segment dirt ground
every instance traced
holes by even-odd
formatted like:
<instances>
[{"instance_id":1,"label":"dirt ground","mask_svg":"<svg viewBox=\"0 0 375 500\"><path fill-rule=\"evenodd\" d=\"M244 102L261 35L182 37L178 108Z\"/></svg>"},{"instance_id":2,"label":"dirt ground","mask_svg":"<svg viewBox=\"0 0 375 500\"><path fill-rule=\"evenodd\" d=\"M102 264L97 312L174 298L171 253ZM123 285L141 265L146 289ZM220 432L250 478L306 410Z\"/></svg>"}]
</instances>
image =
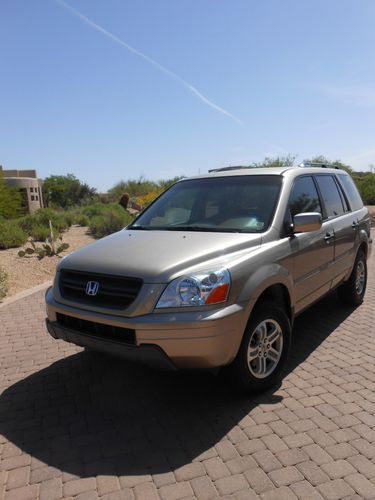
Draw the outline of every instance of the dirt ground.
<instances>
[{"instance_id":1,"label":"dirt ground","mask_svg":"<svg viewBox=\"0 0 375 500\"><path fill-rule=\"evenodd\" d=\"M35 256L21 258L17 255L21 248L13 248L15 249L0 250L0 268L6 272L8 276L8 280L9 290L6 298L28 289L34 287L54 278L55 269L61 258L56 256L52 257L46 257L40 260ZM63 234L63 241L70 245L68 249L60 255L64 256L68 254L94 241L94 240L87 232L87 228L78 226L73 226Z\"/></svg>"}]
</instances>

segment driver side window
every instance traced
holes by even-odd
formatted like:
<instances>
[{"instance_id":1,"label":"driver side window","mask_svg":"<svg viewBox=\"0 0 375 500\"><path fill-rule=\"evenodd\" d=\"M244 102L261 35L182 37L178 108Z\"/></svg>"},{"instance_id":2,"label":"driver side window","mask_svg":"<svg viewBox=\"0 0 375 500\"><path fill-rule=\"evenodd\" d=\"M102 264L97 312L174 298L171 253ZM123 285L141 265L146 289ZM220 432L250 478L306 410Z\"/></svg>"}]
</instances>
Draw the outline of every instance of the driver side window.
<instances>
[{"instance_id":1,"label":"driver side window","mask_svg":"<svg viewBox=\"0 0 375 500\"><path fill-rule=\"evenodd\" d=\"M302 176L304 177L296 178L289 201L290 214L292 218L298 213L315 212L322 213L322 211L319 199L318 193L313 180L311 176Z\"/></svg>"}]
</instances>

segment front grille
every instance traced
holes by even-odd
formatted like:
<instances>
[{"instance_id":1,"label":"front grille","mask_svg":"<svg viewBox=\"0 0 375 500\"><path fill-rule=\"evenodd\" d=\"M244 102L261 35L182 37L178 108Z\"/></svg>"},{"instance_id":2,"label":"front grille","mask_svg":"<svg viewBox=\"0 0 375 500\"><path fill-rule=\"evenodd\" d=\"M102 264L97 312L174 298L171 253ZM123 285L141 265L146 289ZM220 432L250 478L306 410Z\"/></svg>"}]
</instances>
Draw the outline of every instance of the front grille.
<instances>
[{"instance_id":1,"label":"front grille","mask_svg":"<svg viewBox=\"0 0 375 500\"><path fill-rule=\"evenodd\" d=\"M135 345L135 330L124 328L88 321L58 313L57 314L57 322L60 326L65 327L86 335L92 336L106 340L111 340L131 345Z\"/></svg>"},{"instance_id":2,"label":"front grille","mask_svg":"<svg viewBox=\"0 0 375 500\"><path fill-rule=\"evenodd\" d=\"M112 309L123 310L130 306L137 296L142 286L142 280L140 279L76 271L62 270L60 274L60 292L63 298L85 304ZM94 295L88 295L85 290L89 281L98 283L98 292Z\"/></svg>"}]
</instances>

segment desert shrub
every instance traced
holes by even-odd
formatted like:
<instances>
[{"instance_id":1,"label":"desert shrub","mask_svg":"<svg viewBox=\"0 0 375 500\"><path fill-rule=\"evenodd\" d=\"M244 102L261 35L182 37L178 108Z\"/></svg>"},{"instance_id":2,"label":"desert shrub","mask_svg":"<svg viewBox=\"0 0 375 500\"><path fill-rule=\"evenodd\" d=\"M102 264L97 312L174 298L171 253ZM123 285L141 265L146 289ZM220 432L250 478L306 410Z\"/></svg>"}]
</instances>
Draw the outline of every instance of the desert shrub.
<instances>
[{"instance_id":1,"label":"desert shrub","mask_svg":"<svg viewBox=\"0 0 375 500\"><path fill-rule=\"evenodd\" d=\"M101 215L99 215L92 217L89 224L89 228L91 233L94 237L99 238L113 233L120 230L130 223L132 219L130 215L122 209L119 212L114 210L105 212Z\"/></svg>"},{"instance_id":2,"label":"desert shrub","mask_svg":"<svg viewBox=\"0 0 375 500\"><path fill-rule=\"evenodd\" d=\"M107 212L111 210L115 210L118 208L116 204L111 204L95 203L82 208L81 213L89 218L96 217L94 216L102 215L106 212ZM121 207L119 207L122 211Z\"/></svg>"},{"instance_id":3,"label":"desert shrub","mask_svg":"<svg viewBox=\"0 0 375 500\"><path fill-rule=\"evenodd\" d=\"M119 182L108 191L107 195L110 201L118 202L120 198L124 193L128 193L131 198L136 198L145 196L152 192L157 192L158 194L166 189L177 181L183 177L178 176L170 179L162 179L157 181L153 181L145 178L141 175L138 179L130 179L126 181L123 180Z\"/></svg>"},{"instance_id":4,"label":"desert shrub","mask_svg":"<svg viewBox=\"0 0 375 500\"><path fill-rule=\"evenodd\" d=\"M49 221L51 221L54 231L60 233L65 230L69 228L73 221L73 217L70 213L58 212L50 208L44 208L38 210L32 214L21 218L18 222L19 225L27 234L32 235L34 228L43 226L44 228L49 229Z\"/></svg>"},{"instance_id":5,"label":"desert shrub","mask_svg":"<svg viewBox=\"0 0 375 500\"><path fill-rule=\"evenodd\" d=\"M78 214L75 218L75 223L79 225L80 226L84 227L89 226L89 221L90 223L89 217L83 214Z\"/></svg>"},{"instance_id":6,"label":"desert shrub","mask_svg":"<svg viewBox=\"0 0 375 500\"><path fill-rule=\"evenodd\" d=\"M118 201L122 195L126 192L132 197L142 196L147 194L148 192L153 191L158 189L157 182L146 179L141 175L138 179L130 179L126 181L120 181L108 191L108 195L110 200L114 201Z\"/></svg>"},{"instance_id":7,"label":"desert shrub","mask_svg":"<svg viewBox=\"0 0 375 500\"><path fill-rule=\"evenodd\" d=\"M5 297L8 291L8 286L7 275L1 268L0 271L0 301Z\"/></svg>"},{"instance_id":8,"label":"desert shrub","mask_svg":"<svg viewBox=\"0 0 375 500\"><path fill-rule=\"evenodd\" d=\"M25 244L28 237L25 231L24 231L13 221L2 221L0 224L0 249L16 248L21 246Z\"/></svg>"},{"instance_id":9,"label":"desert shrub","mask_svg":"<svg viewBox=\"0 0 375 500\"><path fill-rule=\"evenodd\" d=\"M160 192L161 191L152 191L143 196L136 198L135 202L142 207L146 207L147 206L159 196Z\"/></svg>"},{"instance_id":10,"label":"desert shrub","mask_svg":"<svg viewBox=\"0 0 375 500\"><path fill-rule=\"evenodd\" d=\"M66 222L68 228L72 226L73 225L75 221L75 217L76 215L74 211L68 211L62 214Z\"/></svg>"},{"instance_id":11,"label":"desert shrub","mask_svg":"<svg viewBox=\"0 0 375 500\"><path fill-rule=\"evenodd\" d=\"M45 226L39 225L32 226L32 227L29 233L29 234L35 242L36 241L45 241L50 235L50 229Z\"/></svg>"},{"instance_id":12,"label":"desert shrub","mask_svg":"<svg viewBox=\"0 0 375 500\"><path fill-rule=\"evenodd\" d=\"M110 212L115 214L124 215L124 209L117 203L111 203L107 204L99 203L94 203L96 204L89 205L85 207L81 208L80 213L85 215L89 218L100 215L103 215Z\"/></svg>"},{"instance_id":13,"label":"desert shrub","mask_svg":"<svg viewBox=\"0 0 375 500\"><path fill-rule=\"evenodd\" d=\"M357 186L362 197L363 201L365 205L375 205L375 174L369 173L362 178L357 180Z\"/></svg>"},{"instance_id":14,"label":"desert shrub","mask_svg":"<svg viewBox=\"0 0 375 500\"><path fill-rule=\"evenodd\" d=\"M69 219L64 212L57 212L52 209L48 208L43 208L45 209L40 209L33 214L33 215L38 223L46 227L49 227L49 221L51 221L53 228L59 232L63 231L69 228L71 224L68 219Z\"/></svg>"}]
</instances>

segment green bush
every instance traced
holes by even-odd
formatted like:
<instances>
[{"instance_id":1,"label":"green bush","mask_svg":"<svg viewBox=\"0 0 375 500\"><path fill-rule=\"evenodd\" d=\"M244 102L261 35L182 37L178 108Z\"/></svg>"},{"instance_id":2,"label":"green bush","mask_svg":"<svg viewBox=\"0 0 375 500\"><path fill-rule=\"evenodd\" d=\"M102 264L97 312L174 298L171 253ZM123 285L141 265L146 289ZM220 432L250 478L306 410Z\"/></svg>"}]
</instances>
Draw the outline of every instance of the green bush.
<instances>
[{"instance_id":1,"label":"green bush","mask_svg":"<svg viewBox=\"0 0 375 500\"><path fill-rule=\"evenodd\" d=\"M33 239L35 241L45 241L50 235L50 229L44 226L40 225L36 225L31 228L29 234Z\"/></svg>"},{"instance_id":2,"label":"green bush","mask_svg":"<svg viewBox=\"0 0 375 500\"><path fill-rule=\"evenodd\" d=\"M5 297L8 291L8 288L7 275L4 271L0 269L0 301Z\"/></svg>"},{"instance_id":3,"label":"green bush","mask_svg":"<svg viewBox=\"0 0 375 500\"><path fill-rule=\"evenodd\" d=\"M95 216L102 215L106 212L119 209L123 211L124 211L121 207L115 204L111 204L95 203L96 204L89 205L81 209L81 213L89 218L91 218Z\"/></svg>"},{"instance_id":4,"label":"green bush","mask_svg":"<svg viewBox=\"0 0 375 500\"><path fill-rule=\"evenodd\" d=\"M83 214L80 214L75 217L75 223L79 225L84 227L89 226L89 224L90 220L89 220L88 216L87 216Z\"/></svg>"},{"instance_id":5,"label":"green bush","mask_svg":"<svg viewBox=\"0 0 375 500\"><path fill-rule=\"evenodd\" d=\"M21 246L25 244L28 237L26 233L13 221L4 221L0 223L0 249L16 248Z\"/></svg>"},{"instance_id":6,"label":"green bush","mask_svg":"<svg viewBox=\"0 0 375 500\"><path fill-rule=\"evenodd\" d=\"M46 227L49 227L49 221L51 220L52 225L55 231L62 232L70 227L69 221L64 212L57 212L52 209L48 208L43 208L45 209L40 209L31 216L34 217L36 222Z\"/></svg>"},{"instance_id":7,"label":"green bush","mask_svg":"<svg viewBox=\"0 0 375 500\"><path fill-rule=\"evenodd\" d=\"M41 226L49 230L49 221L51 220L54 232L60 233L70 227L73 221L73 217L71 213L59 212L49 208L44 208L38 210L32 214L19 219L18 224L24 231L30 235L32 235L33 229Z\"/></svg>"},{"instance_id":8,"label":"green bush","mask_svg":"<svg viewBox=\"0 0 375 500\"><path fill-rule=\"evenodd\" d=\"M132 219L131 216L124 211L113 211L106 212L102 215L98 215L91 218L89 225L90 232L94 237L99 238L113 233L123 229L126 225L130 223Z\"/></svg>"},{"instance_id":9,"label":"green bush","mask_svg":"<svg viewBox=\"0 0 375 500\"><path fill-rule=\"evenodd\" d=\"M68 211L63 214L63 218L64 217L68 228L70 227L74 224L75 216L75 212L73 211Z\"/></svg>"}]
</instances>

